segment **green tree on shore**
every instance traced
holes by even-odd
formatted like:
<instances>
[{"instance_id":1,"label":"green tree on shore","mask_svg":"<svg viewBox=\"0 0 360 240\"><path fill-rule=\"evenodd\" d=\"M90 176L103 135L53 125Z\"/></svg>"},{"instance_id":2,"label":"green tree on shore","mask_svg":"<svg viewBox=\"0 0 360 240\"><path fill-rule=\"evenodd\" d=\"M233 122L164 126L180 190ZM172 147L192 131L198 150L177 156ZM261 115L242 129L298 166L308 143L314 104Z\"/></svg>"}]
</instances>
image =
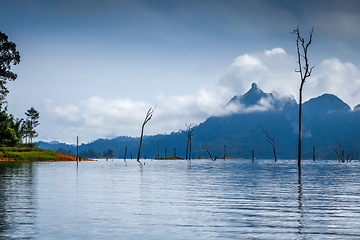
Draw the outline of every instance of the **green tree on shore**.
<instances>
[{"instance_id":1,"label":"green tree on shore","mask_svg":"<svg viewBox=\"0 0 360 240\"><path fill-rule=\"evenodd\" d=\"M13 81L17 78L17 74L14 73L9 70L11 70L11 66L20 63L20 55L18 51L16 49L16 44L8 40L8 36L0 31L0 103L6 103L5 99L7 95L9 92L5 85L6 85L7 81Z\"/></svg>"},{"instance_id":2,"label":"green tree on shore","mask_svg":"<svg viewBox=\"0 0 360 240\"><path fill-rule=\"evenodd\" d=\"M11 67L20 63L20 55L16 48L16 44L8 40L8 36L4 33L0 31L0 144L7 146L13 146L21 142L24 137L29 137L30 141L38 135L34 129L39 123L37 119L39 118L39 113L35 109L31 108L27 113L28 118L25 122L24 119L15 118L12 114L8 114L6 105L7 103L5 99L9 91L6 87L6 83L9 81L13 81L17 78L17 74L16 74L11 71Z\"/></svg>"},{"instance_id":3,"label":"green tree on shore","mask_svg":"<svg viewBox=\"0 0 360 240\"><path fill-rule=\"evenodd\" d=\"M32 107L24 114L29 118L26 120L25 121L23 127L25 130L25 134L26 138L28 138L30 143L32 143L32 139L37 137L38 135L39 134L35 131L35 127L36 127L40 124L38 120L40 116L39 117L39 112Z\"/></svg>"},{"instance_id":4,"label":"green tree on shore","mask_svg":"<svg viewBox=\"0 0 360 240\"><path fill-rule=\"evenodd\" d=\"M2 109L1 103L0 105L0 144L11 146L15 145L21 140L22 134L22 130L21 125L22 119L15 119L12 115L7 113L7 108Z\"/></svg>"}]
</instances>

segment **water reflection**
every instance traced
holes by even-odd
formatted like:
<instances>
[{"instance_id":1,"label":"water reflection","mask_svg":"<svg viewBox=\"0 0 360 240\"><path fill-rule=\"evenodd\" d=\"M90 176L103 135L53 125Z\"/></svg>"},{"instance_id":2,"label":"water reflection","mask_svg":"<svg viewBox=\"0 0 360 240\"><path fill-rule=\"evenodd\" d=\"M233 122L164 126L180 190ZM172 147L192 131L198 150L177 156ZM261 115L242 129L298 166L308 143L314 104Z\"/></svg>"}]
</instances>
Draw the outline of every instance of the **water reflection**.
<instances>
[{"instance_id":1,"label":"water reflection","mask_svg":"<svg viewBox=\"0 0 360 240\"><path fill-rule=\"evenodd\" d=\"M301 170L299 167L298 172L298 211L299 217L298 222L299 224L297 228L298 230L298 234L303 234L303 214L302 193L302 189L301 174Z\"/></svg>"},{"instance_id":2,"label":"water reflection","mask_svg":"<svg viewBox=\"0 0 360 240\"><path fill-rule=\"evenodd\" d=\"M30 239L35 233L33 229L36 219L36 193L34 183L35 172L34 171L33 163L27 162L0 162L0 236L4 236L8 239L12 238L11 236L15 235L17 239L25 238Z\"/></svg>"},{"instance_id":3,"label":"water reflection","mask_svg":"<svg viewBox=\"0 0 360 240\"><path fill-rule=\"evenodd\" d=\"M38 163L30 165L23 163L15 167L0 167L0 216L0 239L33 237L37 239L51 239L55 236L62 239L233 239L321 239L330 237L340 239L357 239L360 235L360 178L360 169L357 163L345 165L328 162L304 162L302 172L298 172L295 161L274 161L259 160L252 163L251 159L243 160L212 161L208 160L178 161L156 161L144 160L141 165L136 160L125 162L121 159L117 161Z\"/></svg>"}]
</instances>

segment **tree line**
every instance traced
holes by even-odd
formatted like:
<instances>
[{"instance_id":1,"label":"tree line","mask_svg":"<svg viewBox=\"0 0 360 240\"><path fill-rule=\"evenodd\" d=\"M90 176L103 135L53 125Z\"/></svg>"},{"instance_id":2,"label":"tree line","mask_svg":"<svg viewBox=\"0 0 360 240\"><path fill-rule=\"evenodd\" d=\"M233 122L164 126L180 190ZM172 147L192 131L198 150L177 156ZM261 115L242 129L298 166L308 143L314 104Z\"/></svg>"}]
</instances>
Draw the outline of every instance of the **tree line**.
<instances>
[{"instance_id":1,"label":"tree line","mask_svg":"<svg viewBox=\"0 0 360 240\"><path fill-rule=\"evenodd\" d=\"M16 48L16 44L8 40L8 36L4 33L0 31L0 145L5 146L14 146L23 142L32 144L33 139L39 136L35 129L39 124L39 112L32 107L25 112L26 119L20 118L15 118L12 114L8 113L6 97L8 95L9 91L6 86L7 81L16 81L17 75L11 71L11 67L20 63L20 55Z\"/></svg>"}]
</instances>

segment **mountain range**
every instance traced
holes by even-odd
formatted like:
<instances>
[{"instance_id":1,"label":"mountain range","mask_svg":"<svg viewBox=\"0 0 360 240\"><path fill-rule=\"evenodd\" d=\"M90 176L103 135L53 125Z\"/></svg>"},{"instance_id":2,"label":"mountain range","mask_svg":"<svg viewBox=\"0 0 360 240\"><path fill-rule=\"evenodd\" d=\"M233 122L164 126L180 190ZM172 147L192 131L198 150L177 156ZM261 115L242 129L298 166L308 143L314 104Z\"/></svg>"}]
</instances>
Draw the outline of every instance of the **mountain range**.
<instances>
[{"instance_id":1,"label":"mountain range","mask_svg":"<svg viewBox=\"0 0 360 240\"><path fill-rule=\"evenodd\" d=\"M223 116L213 116L208 118L202 123L195 127L192 139L192 158L204 157L209 158L206 149L214 156L223 157L226 144L226 156L234 158L251 158L251 151L254 150L255 158L273 158L273 151L262 129L266 130L275 139L277 158L282 159L295 159L297 155L298 121L298 105L293 96L278 96L272 93L265 93L254 82L250 90L243 95L234 96L228 103L237 105L240 110L234 114ZM355 154L360 152L360 105L356 106L353 110L344 102L333 94L324 94L303 103L302 131L302 159L312 159L314 146L317 159L336 159L337 155L334 150L334 146L339 143L343 146L346 152L352 149ZM139 142L139 138L120 136L113 139L99 139L93 142L79 146L80 157L96 157L103 156L107 157L124 158L125 148L127 148L127 158L136 158ZM186 133L180 131L169 134L160 134L152 136L144 136L142 150L142 158L150 158L170 156L177 156L185 159L187 139ZM41 142L37 143L40 148L72 154L76 153L76 146L57 142Z\"/></svg>"}]
</instances>

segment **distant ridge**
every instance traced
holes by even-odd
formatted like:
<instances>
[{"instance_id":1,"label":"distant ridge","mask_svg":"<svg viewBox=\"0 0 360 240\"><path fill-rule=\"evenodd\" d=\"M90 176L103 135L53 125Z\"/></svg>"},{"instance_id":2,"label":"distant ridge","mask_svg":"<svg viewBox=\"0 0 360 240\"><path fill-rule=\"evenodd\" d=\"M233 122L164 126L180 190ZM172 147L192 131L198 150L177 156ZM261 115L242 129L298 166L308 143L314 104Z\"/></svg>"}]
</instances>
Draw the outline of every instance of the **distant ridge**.
<instances>
[{"instance_id":1,"label":"distant ridge","mask_svg":"<svg viewBox=\"0 0 360 240\"><path fill-rule=\"evenodd\" d=\"M293 96L278 96L278 94L266 93L259 88L255 82L248 91L243 95L234 96L227 104L238 104L244 108L261 109L254 111L245 111L224 116L213 116L208 118L202 123L195 127L194 134L192 138L192 158L205 158L209 155L204 149L208 149L213 156L222 157L224 153L224 147L226 144L226 157L235 158L251 158L250 152L254 149L256 158L273 158L273 153L271 147L259 126L267 130L271 136L275 136L277 154L279 159L295 159L297 155L298 106ZM337 159L333 148L337 141L341 143L346 151L351 147L355 154L360 154L360 130L359 126L360 116L360 105L356 106L353 112L348 105L335 95L326 93L303 103L303 158L312 159L312 151L315 146L317 159ZM144 138L142 149L143 154L142 158L173 157L172 153L176 153L176 157L185 158L187 139L186 133L178 131L170 134L160 134ZM127 151L127 158L136 158L139 142L138 138L120 136L113 139L99 139L93 142L79 146L79 153L95 152L97 156L103 154L112 148L115 158L124 159L125 147ZM76 147L73 145L40 142L38 147L55 151L60 148L76 152ZM270 108L255 108L264 102L268 104Z\"/></svg>"},{"instance_id":2,"label":"distant ridge","mask_svg":"<svg viewBox=\"0 0 360 240\"><path fill-rule=\"evenodd\" d=\"M335 95L326 93L318 97L310 99L310 100L304 103L303 108L309 110L316 111L316 112L320 111L325 112L347 111L351 111L351 109L349 105L344 102L336 96Z\"/></svg>"}]
</instances>

